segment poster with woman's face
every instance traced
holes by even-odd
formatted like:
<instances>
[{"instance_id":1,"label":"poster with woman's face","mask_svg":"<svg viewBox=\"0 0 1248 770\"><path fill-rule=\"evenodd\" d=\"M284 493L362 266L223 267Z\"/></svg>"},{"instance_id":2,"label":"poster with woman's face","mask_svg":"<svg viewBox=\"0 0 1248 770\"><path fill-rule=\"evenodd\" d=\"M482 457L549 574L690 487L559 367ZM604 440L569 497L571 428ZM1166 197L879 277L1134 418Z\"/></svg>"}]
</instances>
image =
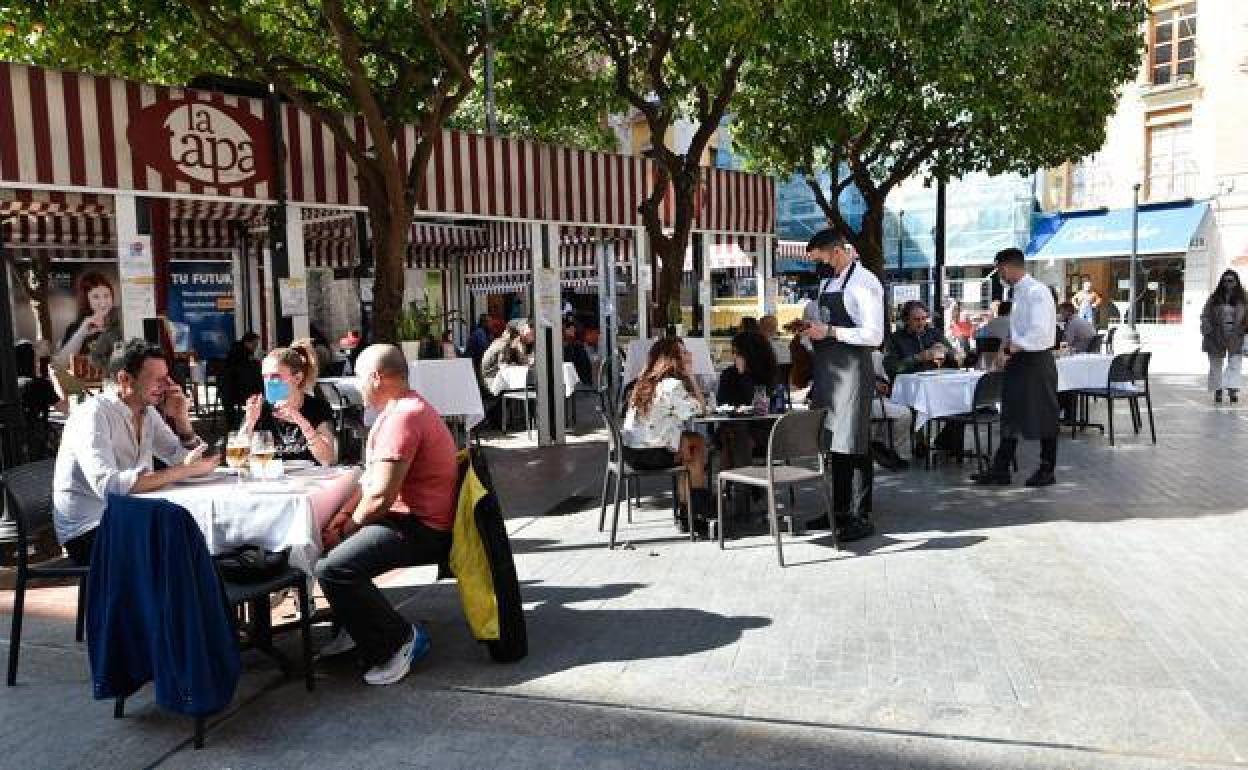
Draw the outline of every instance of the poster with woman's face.
<instances>
[{"instance_id":1,"label":"poster with woman's face","mask_svg":"<svg viewBox=\"0 0 1248 770\"><path fill-rule=\"evenodd\" d=\"M106 319L114 309L120 311L118 264L114 261L95 261L53 262L49 277L48 300L52 326L50 343L53 351L59 349L67 329L81 318ZM36 323L24 274L29 262L19 260L10 278L12 289L12 305L15 339L36 340Z\"/></svg>"}]
</instances>

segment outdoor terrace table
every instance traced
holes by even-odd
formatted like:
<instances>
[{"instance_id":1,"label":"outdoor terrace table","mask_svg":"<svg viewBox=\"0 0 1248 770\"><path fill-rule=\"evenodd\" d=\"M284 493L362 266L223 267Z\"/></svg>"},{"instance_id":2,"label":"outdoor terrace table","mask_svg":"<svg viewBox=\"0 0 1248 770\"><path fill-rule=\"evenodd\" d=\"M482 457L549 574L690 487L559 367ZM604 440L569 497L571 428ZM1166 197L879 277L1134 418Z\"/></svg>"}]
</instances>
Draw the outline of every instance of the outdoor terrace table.
<instances>
[{"instance_id":1,"label":"outdoor terrace table","mask_svg":"<svg viewBox=\"0 0 1248 770\"><path fill-rule=\"evenodd\" d=\"M485 412L471 358L419 360L409 363L409 386L427 400L443 418L463 418L466 431L471 432L484 417ZM332 384L348 402L355 406L363 406L357 382L354 377L330 377L318 379L318 383Z\"/></svg>"},{"instance_id":2,"label":"outdoor terrace table","mask_svg":"<svg viewBox=\"0 0 1248 770\"><path fill-rule=\"evenodd\" d=\"M241 483L224 467L207 479L192 480L138 496L165 499L188 509L203 534L210 553L219 554L243 545L254 545L273 552L290 548L289 564L309 574L322 551L321 530L351 495L362 470L348 467L318 468L289 472L287 478L276 481L245 480Z\"/></svg>"}]
</instances>

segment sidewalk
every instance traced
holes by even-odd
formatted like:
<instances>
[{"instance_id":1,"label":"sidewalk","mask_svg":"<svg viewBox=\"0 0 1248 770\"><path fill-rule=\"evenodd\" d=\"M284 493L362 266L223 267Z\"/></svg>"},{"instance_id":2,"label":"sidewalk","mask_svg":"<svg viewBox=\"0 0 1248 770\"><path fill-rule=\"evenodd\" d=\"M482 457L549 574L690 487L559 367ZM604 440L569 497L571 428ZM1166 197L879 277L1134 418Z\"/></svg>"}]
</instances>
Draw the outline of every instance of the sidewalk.
<instances>
[{"instance_id":1,"label":"sidewalk","mask_svg":"<svg viewBox=\"0 0 1248 770\"><path fill-rule=\"evenodd\" d=\"M296 681L282 682L265 659L247 654L245 684L231 712L210 729L206 751L189 750L190 724L150 706L150 688L127 709L134 716L115 723L109 704L90 701L84 650L72 642L72 589L41 589L32 602L19 688L0 691L0 730L11 766L336 767L573 767L1148 768L1248 766L1248 561L1248 510L1241 480L1248 441L1248 406L1214 408L1195 376L1157 378L1158 446L1126 428L1115 449L1095 432L1059 443L1059 485L1045 490L975 489L964 485L967 469L948 465L877 476L877 536L835 554L823 532L786 540L787 569L779 569L768 537L731 540L728 551L678 538L665 497L650 499L620 537L632 547L606 551L595 500L557 516L508 516L528 610L531 656L512 666L493 665L465 630L452 584L431 585L432 569L392 573L388 588L407 616L429 623L434 652L403 685L368 689L348 665L325 666L311 696ZM589 447L565 453L557 472L534 481L593 494L601 460ZM505 502L541 450L490 454ZM1035 461L1035 446L1024 445L1019 457L1024 477Z\"/></svg>"}]
</instances>

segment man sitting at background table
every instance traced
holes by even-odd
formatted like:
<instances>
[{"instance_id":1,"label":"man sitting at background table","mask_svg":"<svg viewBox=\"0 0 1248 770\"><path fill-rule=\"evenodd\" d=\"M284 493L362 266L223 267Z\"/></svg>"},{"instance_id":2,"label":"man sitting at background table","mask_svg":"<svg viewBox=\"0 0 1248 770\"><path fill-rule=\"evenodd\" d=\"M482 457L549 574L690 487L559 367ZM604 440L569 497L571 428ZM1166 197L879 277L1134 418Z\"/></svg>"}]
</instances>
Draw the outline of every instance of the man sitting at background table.
<instances>
[{"instance_id":1,"label":"man sitting at background table","mask_svg":"<svg viewBox=\"0 0 1248 770\"><path fill-rule=\"evenodd\" d=\"M364 405L378 411L366 447L366 470L355 493L323 529L322 540L327 552L313 570L342 630L320 654L325 658L357 649L369 669L363 679L371 685L395 684L406 676L412 664L427 655L431 644L427 630L402 618L372 579L397 567L436 564L449 552L458 472L455 442L436 410L408 385L408 364L399 347L379 344L368 347L359 357L355 371Z\"/></svg>"},{"instance_id":2,"label":"man sitting at background table","mask_svg":"<svg viewBox=\"0 0 1248 770\"><path fill-rule=\"evenodd\" d=\"M88 565L97 528L104 512L107 494L125 495L156 491L183 479L211 473L219 462L219 455L204 455L206 445L194 434L186 397L169 376L168 364L161 349L135 338L111 355L107 370L111 386L72 410L64 429L55 465L53 485L54 521L57 537L75 564ZM155 408L162 403L174 426L168 425ZM162 470L152 470L154 456L169 466Z\"/></svg>"},{"instance_id":3,"label":"man sitting at background table","mask_svg":"<svg viewBox=\"0 0 1248 770\"><path fill-rule=\"evenodd\" d=\"M1097 333L1095 327L1088 321L1078 315L1076 307L1074 303L1067 301L1057 306L1057 316L1059 323L1062 327L1062 341L1066 342L1072 351L1078 353L1088 352L1089 345Z\"/></svg>"},{"instance_id":4,"label":"man sitting at background table","mask_svg":"<svg viewBox=\"0 0 1248 770\"><path fill-rule=\"evenodd\" d=\"M902 310L903 328L892 333L885 341L884 367L890 378L898 374L915 372L936 368L939 364L949 368L957 368L953 345L936 329L930 324L930 314L925 304L917 299L903 303Z\"/></svg>"}]
</instances>

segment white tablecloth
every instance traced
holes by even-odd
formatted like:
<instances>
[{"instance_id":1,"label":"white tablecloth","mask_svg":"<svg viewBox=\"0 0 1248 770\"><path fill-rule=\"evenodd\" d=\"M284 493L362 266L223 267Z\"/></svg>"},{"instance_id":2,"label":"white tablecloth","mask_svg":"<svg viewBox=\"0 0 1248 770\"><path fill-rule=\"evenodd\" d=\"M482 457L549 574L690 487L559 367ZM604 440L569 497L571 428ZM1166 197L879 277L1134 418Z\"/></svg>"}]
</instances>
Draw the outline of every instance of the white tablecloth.
<instances>
[{"instance_id":1,"label":"white tablecloth","mask_svg":"<svg viewBox=\"0 0 1248 770\"><path fill-rule=\"evenodd\" d=\"M293 473L288 480L270 482L248 481L238 484L232 476L220 475L218 480L204 483L180 484L140 496L164 498L186 508L199 525L211 553L218 554L243 545L253 545L272 551L290 548L290 564L309 573L322 551L320 533L323 526L348 498L361 471L356 468L339 468L331 478L315 478L331 469L322 469Z\"/></svg>"},{"instance_id":2,"label":"white tablecloth","mask_svg":"<svg viewBox=\"0 0 1248 770\"><path fill-rule=\"evenodd\" d=\"M1075 354L1057 358L1058 382L1058 391L1092 388L1105 388L1109 371L1114 354Z\"/></svg>"},{"instance_id":3,"label":"white tablecloth","mask_svg":"<svg viewBox=\"0 0 1248 770\"><path fill-rule=\"evenodd\" d=\"M409 385L418 392L444 417L463 417L467 430L471 431L484 417L484 409L471 359L467 358L437 359L415 361L409 364ZM362 405L362 399L355 377L322 377L319 382L333 385L351 404Z\"/></svg>"},{"instance_id":4,"label":"white tablecloth","mask_svg":"<svg viewBox=\"0 0 1248 770\"><path fill-rule=\"evenodd\" d=\"M531 367L515 365L502 366L490 386L490 391L496 395L505 391L520 391L525 389L528 381L528 374ZM565 396L569 398L574 394L576 387L580 382L575 365L569 362L563 362L563 373Z\"/></svg>"},{"instance_id":5,"label":"white tablecloth","mask_svg":"<svg viewBox=\"0 0 1248 770\"><path fill-rule=\"evenodd\" d=\"M984 371L955 371L951 370L931 373L901 374L894 379L891 397L892 401L915 411L915 430L920 429L930 419L969 412L973 403L975 388Z\"/></svg>"},{"instance_id":6,"label":"white tablecloth","mask_svg":"<svg viewBox=\"0 0 1248 770\"><path fill-rule=\"evenodd\" d=\"M695 376L711 381L717 381L718 375L714 367L707 342L703 337L686 337L681 339L685 347L692 355ZM623 372L623 383L628 384L637 379L645 367L650 350L656 339L634 339L628 346Z\"/></svg>"},{"instance_id":7,"label":"white tablecloth","mask_svg":"<svg viewBox=\"0 0 1248 770\"><path fill-rule=\"evenodd\" d=\"M975 386L983 372L979 371L954 372L948 371L930 374L899 374L893 384L891 401L916 410L916 430L930 419L969 412L972 406ZM1057 358L1058 392L1087 388L1105 388L1109 369L1114 356L1110 354L1076 354Z\"/></svg>"}]
</instances>

